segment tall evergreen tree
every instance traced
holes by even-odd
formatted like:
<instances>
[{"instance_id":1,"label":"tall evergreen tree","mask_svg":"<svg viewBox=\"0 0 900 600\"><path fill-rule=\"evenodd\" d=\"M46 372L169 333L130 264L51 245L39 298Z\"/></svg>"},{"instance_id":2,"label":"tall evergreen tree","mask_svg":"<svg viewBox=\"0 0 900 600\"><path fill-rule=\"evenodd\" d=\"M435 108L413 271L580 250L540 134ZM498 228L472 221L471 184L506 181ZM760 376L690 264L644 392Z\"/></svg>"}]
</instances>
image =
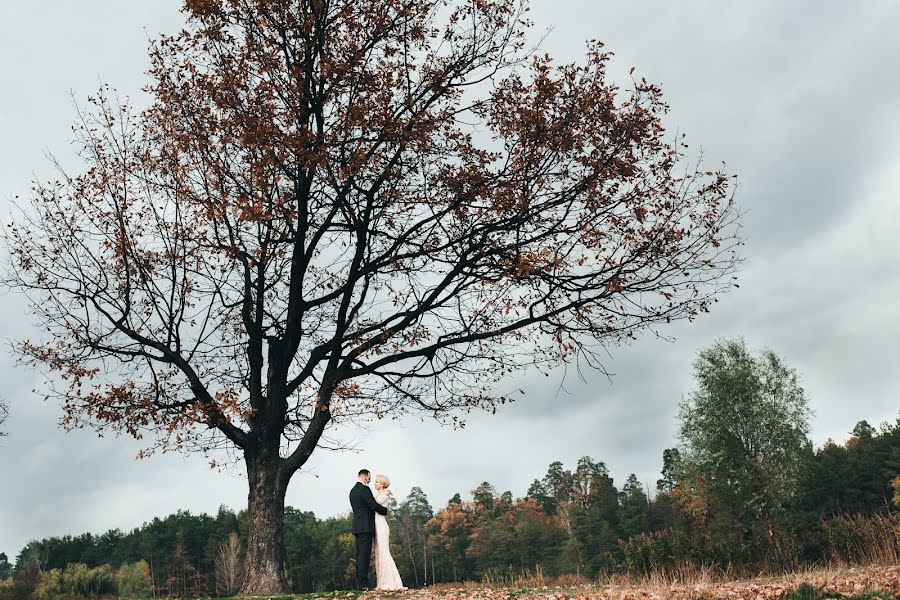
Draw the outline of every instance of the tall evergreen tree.
<instances>
[{"instance_id":1,"label":"tall evergreen tree","mask_svg":"<svg viewBox=\"0 0 900 600\"><path fill-rule=\"evenodd\" d=\"M631 474L624 485L620 495L619 521L620 529L623 538L627 539L650 530L650 507L647 495L638 481L636 475Z\"/></svg>"},{"instance_id":2,"label":"tall evergreen tree","mask_svg":"<svg viewBox=\"0 0 900 600\"><path fill-rule=\"evenodd\" d=\"M678 470L680 466L681 457L680 452L676 447L671 449L665 449L663 453L663 465L661 473L662 477L657 482L657 491L668 493L673 490L678 481Z\"/></svg>"},{"instance_id":3,"label":"tall evergreen tree","mask_svg":"<svg viewBox=\"0 0 900 600\"><path fill-rule=\"evenodd\" d=\"M420 487L413 486L404 501L398 505L397 509L392 513L395 525L392 529L392 543L397 551L394 555L405 581L410 581L410 576L417 586L426 581L429 565L429 542L426 524L433 516L433 510L425 494Z\"/></svg>"}]
</instances>

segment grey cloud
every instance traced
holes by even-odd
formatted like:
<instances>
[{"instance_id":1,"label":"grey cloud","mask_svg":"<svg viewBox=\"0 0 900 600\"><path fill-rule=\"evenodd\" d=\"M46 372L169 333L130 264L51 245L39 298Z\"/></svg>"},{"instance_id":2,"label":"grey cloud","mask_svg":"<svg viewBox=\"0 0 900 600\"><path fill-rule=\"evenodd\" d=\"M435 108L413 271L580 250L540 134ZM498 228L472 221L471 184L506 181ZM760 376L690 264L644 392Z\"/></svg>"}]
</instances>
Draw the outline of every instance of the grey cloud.
<instances>
[{"instance_id":1,"label":"grey cloud","mask_svg":"<svg viewBox=\"0 0 900 600\"><path fill-rule=\"evenodd\" d=\"M593 3L585 1L537 4L535 23L566 23L565 32L560 24L547 42L573 60L582 52L582 39L597 36L615 53L613 72L621 75L634 64L638 74L660 84L672 108L669 127L687 133L692 151L703 147L711 164L726 160L730 170L741 176L741 202L749 212L745 220L756 252L765 253L784 249L842 215L853 201L853 181L878 164L871 159L884 154L893 138L883 126L900 91L900 79L885 73L886 58L897 54L900 44L884 31L884 24L898 17L894 3L878 2L856 5L835 2L765 3L678 2Z\"/></svg>"}]
</instances>

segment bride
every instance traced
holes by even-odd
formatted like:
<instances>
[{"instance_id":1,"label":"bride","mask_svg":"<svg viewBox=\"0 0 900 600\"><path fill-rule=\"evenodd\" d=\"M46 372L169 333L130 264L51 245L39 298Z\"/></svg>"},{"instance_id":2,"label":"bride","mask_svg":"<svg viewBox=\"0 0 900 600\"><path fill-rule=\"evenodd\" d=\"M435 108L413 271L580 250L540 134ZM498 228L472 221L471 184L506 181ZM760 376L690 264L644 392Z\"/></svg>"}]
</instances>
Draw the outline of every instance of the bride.
<instances>
[{"instance_id":1,"label":"bride","mask_svg":"<svg viewBox=\"0 0 900 600\"><path fill-rule=\"evenodd\" d=\"M375 514L375 532L374 549L376 580L376 588L383 590L402 590L407 589L403 584L394 560L391 555L389 542L390 528L384 515ZM377 474L374 485L376 492L375 499L381 505L387 507L391 499L391 495L387 488L390 484L389 477Z\"/></svg>"}]
</instances>

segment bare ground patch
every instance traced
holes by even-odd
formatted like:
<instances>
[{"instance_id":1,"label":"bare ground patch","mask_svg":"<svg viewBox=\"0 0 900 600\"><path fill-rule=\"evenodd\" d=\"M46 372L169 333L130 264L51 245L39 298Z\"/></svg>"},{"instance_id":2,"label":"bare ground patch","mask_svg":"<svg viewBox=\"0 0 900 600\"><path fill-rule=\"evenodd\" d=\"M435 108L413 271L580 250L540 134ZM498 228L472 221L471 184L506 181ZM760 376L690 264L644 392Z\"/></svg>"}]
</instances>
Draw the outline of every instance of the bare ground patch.
<instances>
[{"instance_id":1,"label":"bare ground patch","mask_svg":"<svg viewBox=\"0 0 900 600\"><path fill-rule=\"evenodd\" d=\"M518 599L575 600L580 599L615 600L755 600L788 599L804 583L832 597L852 597L880 591L885 597L900 599L900 565L886 567L867 567L813 570L777 577L725 582L712 582L630 585L623 584L562 586L547 585L535 588L487 587L481 584L441 585L433 588L400 592L386 592L372 591L359 596L365 600L396 598L404 600L424 599L458 600L467 599L503 600Z\"/></svg>"}]
</instances>

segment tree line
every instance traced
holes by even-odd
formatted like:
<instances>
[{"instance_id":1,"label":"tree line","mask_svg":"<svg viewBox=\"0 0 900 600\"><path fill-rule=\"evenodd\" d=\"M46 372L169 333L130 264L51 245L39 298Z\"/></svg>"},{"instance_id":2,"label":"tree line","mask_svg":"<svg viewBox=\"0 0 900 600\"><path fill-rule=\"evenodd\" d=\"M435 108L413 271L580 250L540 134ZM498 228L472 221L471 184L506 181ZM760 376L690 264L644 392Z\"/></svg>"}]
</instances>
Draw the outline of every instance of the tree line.
<instances>
[{"instance_id":1,"label":"tree line","mask_svg":"<svg viewBox=\"0 0 900 600\"><path fill-rule=\"evenodd\" d=\"M618 488L604 463L585 456L570 470L558 461L518 499L484 481L465 500L458 494L436 511L422 489L415 487L392 510L393 553L404 581L411 586L487 578L539 569L548 577L574 573L590 578L612 572L640 575L672 568L686 561L701 565L734 565L750 570L771 565L773 544L764 537L740 541L760 523L727 521L721 498L690 492L677 474L678 450L665 450L661 477L650 494L633 474ZM854 554L874 539L865 528L882 527L886 534L900 526L890 504L900 505L890 483L900 455L900 419L877 429L861 421L845 444L829 443L809 455L800 492L787 506L787 529L778 532L795 566L838 559L856 561L863 557ZM114 529L101 534L68 535L29 542L11 565L0 554L0 576L9 577L36 564L44 573L80 565L115 570L143 562L148 595L197 596L225 591L220 556L232 533L241 541L247 533L246 511L236 512L224 506L215 515L178 512L126 532ZM285 511L286 535L286 569L293 592L322 591L352 587L354 554L349 515L322 519L309 512L288 507Z\"/></svg>"},{"instance_id":2,"label":"tree line","mask_svg":"<svg viewBox=\"0 0 900 600\"><path fill-rule=\"evenodd\" d=\"M424 492L416 486L392 511L393 553L404 581L411 586L495 577L538 569L549 577L572 573L591 578L604 573L648 574L691 561L698 565L732 565L749 570L770 566L773 546L765 537L740 541L760 523L727 521L721 499L690 492L675 474L679 451L665 450L662 475L651 494L632 474L619 489L603 463L584 456L571 471L555 461L520 499L485 482L477 486L465 500L458 493L442 508L435 510ZM900 421L876 429L861 421L845 444L829 443L810 454L801 489L786 511L788 528L779 532L781 543L789 547L794 566L833 560L859 561L867 545L900 529L900 522L891 511L900 501L890 483L900 455ZM196 596L229 592L220 555L233 534L241 541L247 533L246 511L236 512L224 506L214 515L178 512L126 532L114 529L101 534L66 535L29 542L11 564L0 554L0 579L38 567L42 571L100 568L113 572L139 564L145 573L143 589L148 595ZM288 507L285 511L286 535L286 569L293 592L322 591L353 587L353 546L349 515L319 519L313 513Z\"/></svg>"},{"instance_id":3,"label":"tree line","mask_svg":"<svg viewBox=\"0 0 900 600\"><path fill-rule=\"evenodd\" d=\"M860 420L847 441L813 448L807 435L810 410L796 373L771 351L752 354L742 340L724 340L700 353L694 367L697 386L681 406L678 446L663 451L660 477L653 487L641 483L633 473L618 487L604 462L586 456L569 468L558 460L520 496L485 483L435 509L422 488L414 487L392 510L392 551L405 583L411 587L468 580L503 580L530 572L549 577L568 576L591 578L614 573L639 576L672 574L686 565L748 573L783 570L829 562L896 562L900 554L900 519L894 511L900 504L900 420L875 427ZM124 568L132 587L154 595L189 596L232 593L240 587L242 548L247 539L248 515L222 506L216 515L177 513L132 530L49 538L31 542L17 555L14 568L0 554L0 577L11 576L4 585L9 589L30 576L34 586L75 569L84 575L98 569L114 580ZM320 519L314 513L285 508L285 571L293 592L345 589L353 586L353 544L349 515Z\"/></svg>"}]
</instances>

